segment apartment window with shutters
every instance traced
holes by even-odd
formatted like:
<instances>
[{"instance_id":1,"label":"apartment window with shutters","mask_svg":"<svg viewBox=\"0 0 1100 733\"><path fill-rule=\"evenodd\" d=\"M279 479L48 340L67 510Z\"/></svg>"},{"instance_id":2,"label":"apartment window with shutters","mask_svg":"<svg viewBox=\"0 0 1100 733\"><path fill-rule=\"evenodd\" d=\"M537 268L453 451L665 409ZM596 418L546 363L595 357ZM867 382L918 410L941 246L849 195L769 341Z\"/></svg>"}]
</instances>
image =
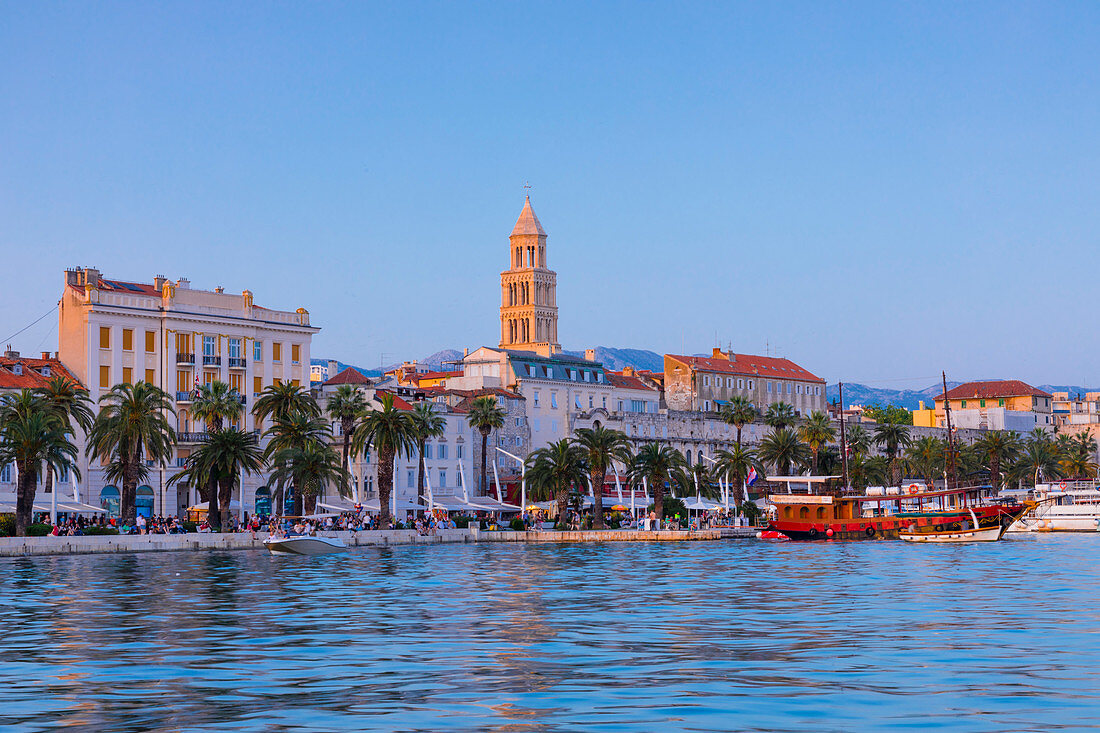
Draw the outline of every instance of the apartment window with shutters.
<instances>
[{"instance_id":1,"label":"apartment window with shutters","mask_svg":"<svg viewBox=\"0 0 1100 733\"><path fill-rule=\"evenodd\" d=\"M177 354L186 354L191 353L191 335L184 333L177 333L175 337L176 349Z\"/></svg>"},{"instance_id":2,"label":"apartment window with shutters","mask_svg":"<svg viewBox=\"0 0 1100 733\"><path fill-rule=\"evenodd\" d=\"M122 379L123 383L128 384L133 384L133 369L130 367L123 367L122 372L123 376Z\"/></svg>"},{"instance_id":3,"label":"apartment window with shutters","mask_svg":"<svg viewBox=\"0 0 1100 733\"><path fill-rule=\"evenodd\" d=\"M190 372L183 370L177 370L177 384L176 386L177 392L186 392L191 389L190 378Z\"/></svg>"},{"instance_id":4,"label":"apartment window with shutters","mask_svg":"<svg viewBox=\"0 0 1100 733\"><path fill-rule=\"evenodd\" d=\"M300 385L300 380L296 379L292 379L291 382L293 387L299 387Z\"/></svg>"},{"instance_id":5,"label":"apartment window with shutters","mask_svg":"<svg viewBox=\"0 0 1100 733\"><path fill-rule=\"evenodd\" d=\"M262 392L263 388L263 378L255 375L253 385L253 389L254 393L258 393Z\"/></svg>"},{"instance_id":6,"label":"apartment window with shutters","mask_svg":"<svg viewBox=\"0 0 1100 733\"><path fill-rule=\"evenodd\" d=\"M754 381L750 379L747 383L747 389L751 390L754 389Z\"/></svg>"},{"instance_id":7,"label":"apartment window with shutters","mask_svg":"<svg viewBox=\"0 0 1100 733\"><path fill-rule=\"evenodd\" d=\"M537 408L540 404L539 400L540 394L538 390L533 391L533 406Z\"/></svg>"},{"instance_id":8,"label":"apartment window with shutters","mask_svg":"<svg viewBox=\"0 0 1100 733\"><path fill-rule=\"evenodd\" d=\"M99 380L101 388L110 388L110 367L102 364L99 368Z\"/></svg>"},{"instance_id":9,"label":"apartment window with shutters","mask_svg":"<svg viewBox=\"0 0 1100 733\"><path fill-rule=\"evenodd\" d=\"M101 326L99 330L100 336L100 348L105 349L110 349L110 327Z\"/></svg>"},{"instance_id":10,"label":"apartment window with shutters","mask_svg":"<svg viewBox=\"0 0 1100 733\"><path fill-rule=\"evenodd\" d=\"M441 444L437 446L438 458L442 460L447 459L448 455L448 450L446 444Z\"/></svg>"},{"instance_id":11,"label":"apartment window with shutters","mask_svg":"<svg viewBox=\"0 0 1100 733\"><path fill-rule=\"evenodd\" d=\"M228 341L228 356L231 358L240 358L241 354L241 340L238 338L230 338Z\"/></svg>"},{"instance_id":12,"label":"apartment window with shutters","mask_svg":"<svg viewBox=\"0 0 1100 733\"><path fill-rule=\"evenodd\" d=\"M238 373L231 373L229 376L229 384L232 390L233 390L240 394L242 390L242 375Z\"/></svg>"},{"instance_id":13,"label":"apartment window with shutters","mask_svg":"<svg viewBox=\"0 0 1100 733\"><path fill-rule=\"evenodd\" d=\"M122 348L126 351L133 351L133 329L123 329L122 334Z\"/></svg>"},{"instance_id":14,"label":"apartment window with shutters","mask_svg":"<svg viewBox=\"0 0 1100 733\"><path fill-rule=\"evenodd\" d=\"M254 341L253 356L253 360L257 362L262 362L263 342L259 340Z\"/></svg>"},{"instance_id":15,"label":"apartment window with shutters","mask_svg":"<svg viewBox=\"0 0 1100 733\"><path fill-rule=\"evenodd\" d=\"M272 357L273 361L277 362L281 362L281 343L272 343Z\"/></svg>"},{"instance_id":16,"label":"apartment window with shutters","mask_svg":"<svg viewBox=\"0 0 1100 733\"><path fill-rule=\"evenodd\" d=\"M981 408L985 408L986 406L986 402L983 398L979 401L979 405Z\"/></svg>"},{"instance_id":17,"label":"apartment window with shutters","mask_svg":"<svg viewBox=\"0 0 1100 733\"><path fill-rule=\"evenodd\" d=\"M291 347L291 357L292 363L296 364L300 362L300 345L294 343Z\"/></svg>"},{"instance_id":18,"label":"apartment window with shutters","mask_svg":"<svg viewBox=\"0 0 1100 733\"><path fill-rule=\"evenodd\" d=\"M460 444L456 446L456 458L461 460L464 456L464 446Z\"/></svg>"},{"instance_id":19,"label":"apartment window with shutters","mask_svg":"<svg viewBox=\"0 0 1100 733\"><path fill-rule=\"evenodd\" d=\"M214 336L203 336L203 356L216 356L216 344Z\"/></svg>"},{"instance_id":20,"label":"apartment window with shutters","mask_svg":"<svg viewBox=\"0 0 1100 733\"><path fill-rule=\"evenodd\" d=\"M557 408L557 393L553 391L551 393L551 407L555 409Z\"/></svg>"},{"instance_id":21,"label":"apartment window with shutters","mask_svg":"<svg viewBox=\"0 0 1100 733\"><path fill-rule=\"evenodd\" d=\"M146 369L145 374L144 381L149 385L155 384L155 369Z\"/></svg>"},{"instance_id":22,"label":"apartment window with shutters","mask_svg":"<svg viewBox=\"0 0 1100 733\"><path fill-rule=\"evenodd\" d=\"M215 381L218 376L216 372L208 371L204 371L203 376L203 383L208 385Z\"/></svg>"},{"instance_id":23,"label":"apartment window with shutters","mask_svg":"<svg viewBox=\"0 0 1100 733\"><path fill-rule=\"evenodd\" d=\"M156 336L155 332L151 331L145 331L145 350L147 353L151 353L155 352Z\"/></svg>"}]
</instances>

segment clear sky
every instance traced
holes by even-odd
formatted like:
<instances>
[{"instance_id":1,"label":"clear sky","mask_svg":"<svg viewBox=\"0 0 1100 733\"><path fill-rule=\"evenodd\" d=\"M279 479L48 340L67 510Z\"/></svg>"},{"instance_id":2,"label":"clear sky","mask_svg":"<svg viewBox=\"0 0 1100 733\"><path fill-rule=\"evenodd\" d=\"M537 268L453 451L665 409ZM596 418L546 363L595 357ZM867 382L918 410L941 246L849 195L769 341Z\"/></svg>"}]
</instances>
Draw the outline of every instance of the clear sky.
<instances>
[{"instance_id":1,"label":"clear sky","mask_svg":"<svg viewBox=\"0 0 1100 733\"><path fill-rule=\"evenodd\" d=\"M1100 383L1094 275L1100 270L1100 3L497 3L28 3L5 0L0 10L0 339L26 326L57 302L66 265L91 265L118 279L189 278L196 287L254 290L257 303L278 308L308 307L320 332L313 353L367 366L498 341L499 272L507 266L507 237L522 205L524 181L549 238L549 265L559 273L560 339L567 349L601 345L693 353L731 342L739 352L764 353L766 345L828 379L923 388L945 368L950 378L1011 377L1034 382ZM51 316L11 341L25 353L56 348L56 319Z\"/></svg>"}]
</instances>

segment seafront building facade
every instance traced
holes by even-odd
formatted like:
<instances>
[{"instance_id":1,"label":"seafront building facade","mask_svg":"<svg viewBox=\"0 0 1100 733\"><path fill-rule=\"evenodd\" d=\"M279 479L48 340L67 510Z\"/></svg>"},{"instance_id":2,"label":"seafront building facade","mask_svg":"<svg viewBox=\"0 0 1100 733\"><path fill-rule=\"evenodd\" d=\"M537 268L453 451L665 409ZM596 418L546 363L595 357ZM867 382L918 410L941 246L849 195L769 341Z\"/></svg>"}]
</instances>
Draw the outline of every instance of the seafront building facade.
<instances>
[{"instance_id":1,"label":"seafront building facade","mask_svg":"<svg viewBox=\"0 0 1100 733\"><path fill-rule=\"evenodd\" d=\"M149 465L147 480L138 487L138 508L145 513L176 514L200 500L196 487L184 484L168 487L168 482L203 438L207 426L191 417L191 406L196 386L220 379L239 394L243 409L239 429L261 432L266 426L257 423L250 412L256 398L265 387L281 382L309 386L311 337L320 330L312 324L304 307L293 311L272 310L255 304L250 290L237 294L193 288L185 277L174 282L159 276L146 283L109 279L93 268L76 268L66 271L59 308L59 358L73 376L87 388L96 401L116 384L143 381L160 387L173 398L176 413L171 419L179 437L176 451L168 465ZM84 496L89 503L115 508L120 488L106 481L99 463L90 464L84 453L84 436L78 436ZM269 507L270 492L265 475L244 475L243 495L235 497L249 513Z\"/></svg>"},{"instance_id":2,"label":"seafront building facade","mask_svg":"<svg viewBox=\"0 0 1100 733\"><path fill-rule=\"evenodd\" d=\"M946 428L946 405L950 404L952 427L985 430L1009 430L1026 433L1039 429L1054 431L1053 395L1018 380L987 380L964 383L936 396L934 409L919 409L913 412L914 426Z\"/></svg>"}]
</instances>

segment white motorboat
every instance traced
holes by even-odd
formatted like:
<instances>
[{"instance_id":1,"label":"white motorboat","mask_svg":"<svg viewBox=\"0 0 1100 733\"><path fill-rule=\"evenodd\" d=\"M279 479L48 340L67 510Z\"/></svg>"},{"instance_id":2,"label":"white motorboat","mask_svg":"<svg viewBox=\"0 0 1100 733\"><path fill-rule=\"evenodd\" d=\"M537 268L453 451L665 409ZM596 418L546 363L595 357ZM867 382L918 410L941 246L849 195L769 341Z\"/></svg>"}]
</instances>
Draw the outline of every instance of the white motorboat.
<instances>
[{"instance_id":1,"label":"white motorboat","mask_svg":"<svg viewBox=\"0 0 1100 733\"><path fill-rule=\"evenodd\" d=\"M347 546L341 539L321 536L297 535L278 538L270 537L264 540L264 545L273 553L308 555L317 555L338 552L343 552L347 550Z\"/></svg>"},{"instance_id":2,"label":"white motorboat","mask_svg":"<svg viewBox=\"0 0 1100 733\"><path fill-rule=\"evenodd\" d=\"M1008 532L1100 532L1100 486L1094 481L1066 481L1058 483L1039 483L1031 494L1040 504L1011 526Z\"/></svg>"}]
</instances>

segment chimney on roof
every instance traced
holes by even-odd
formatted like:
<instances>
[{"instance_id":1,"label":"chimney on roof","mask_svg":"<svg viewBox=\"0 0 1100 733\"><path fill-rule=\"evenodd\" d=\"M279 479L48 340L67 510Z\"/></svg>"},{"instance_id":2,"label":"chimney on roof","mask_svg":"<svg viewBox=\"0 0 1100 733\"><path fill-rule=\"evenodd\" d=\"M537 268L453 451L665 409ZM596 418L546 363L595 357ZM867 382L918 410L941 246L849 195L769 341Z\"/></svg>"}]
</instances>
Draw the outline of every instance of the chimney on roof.
<instances>
[{"instance_id":1,"label":"chimney on roof","mask_svg":"<svg viewBox=\"0 0 1100 733\"><path fill-rule=\"evenodd\" d=\"M596 361L596 356L595 349L591 348L587 348L585 351L585 359L588 361Z\"/></svg>"},{"instance_id":2,"label":"chimney on roof","mask_svg":"<svg viewBox=\"0 0 1100 733\"><path fill-rule=\"evenodd\" d=\"M623 375L631 377L635 375L635 371L632 366L626 365L623 370Z\"/></svg>"},{"instance_id":3,"label":"chimney on roof","mask_svg":"<svg viewBox=\"0 0 1100 733\"><path fill-rule=\"evenodd\" d=\"M85 286L91 285L94 289L99 287L100 272L94 268L86 268L84 272L84 282Z\"/></svg>"},{"instance_id":4,"label":"chimney on roof","mask_svg":"<svg viewBox=\"0 0 1100 733\"><path fill-rule=\"evenodd\" d=\"M12 359L19 359L20 353L11 349L11 345L9 344L4 354L5 358Z\"/></svg>"},{"instance_id":5,"label":"chimney on roof","mask_svg":"<svg viewBox=\"0 0 1100 733\"><path fill-rule=\"evenodd\" d=\"M469 348L465 346L463 356L464 358L468 356L469 354Z\"/></svg>"},{"instance_id":6,"label":"chimney on roof","mask_svg":"<svg viewBox=\"0 0 1100 733\"><path fill-rule=\"evenodd\" d=\"M224 287L222 286L216 286L214 290L215 293L220 294L224 293Z\"/></svg>"},{"instance_id":7,"label":"chimney on roof","mask_svg":"<svg viewBox=\"0 0 1100 733\"><path fill-rule=\"evenodd\" d=\"M327 363L329 378L335 377L337 374L338 364L336 360L329 359Z\"/></svg>"},{"instance_id":8,"label":"chimney on roof","mask_svg":"<svg viewBox=\"0 0 1100 733\"><path fill-rule=\"evenodd\" d=\"M728 352L724 352L718 347L713 347L712 352L712 358L716 359L723 358L727 360L731 360L730 353Z\"/></svg>"},{"instance_id":9,"label":"chimney on roof","mask_svg":"<svg viewBox=\"0 0 1100 733\"><path fill-rule=\"evenodd\" d=\"M166 276L158 275L154 279L154 287L158 292L162 291L163 287L167 280Z\"/></svg>"},{"instance_id":10,"label":"chimney on roof","mask_svg":"<svg viewBox=\"0 0 1100 733\"><path fill-rule=\"evenodd\" d=\"M189 279L185 278L179 278L177 281L177 287L180 289L190 289L190 283Z\"/></svg>"},{"instance_id":11,"label":"chimney on roof","mask_svg":"<svg viewBox=\"0 0 1100 733\"><path fill-rule=\"evenodd\" d=\"M41 352L41 359L44 360L49 360L50 358L50 352L46 351L48 352Z\"/></svg>"}]
</instances>

